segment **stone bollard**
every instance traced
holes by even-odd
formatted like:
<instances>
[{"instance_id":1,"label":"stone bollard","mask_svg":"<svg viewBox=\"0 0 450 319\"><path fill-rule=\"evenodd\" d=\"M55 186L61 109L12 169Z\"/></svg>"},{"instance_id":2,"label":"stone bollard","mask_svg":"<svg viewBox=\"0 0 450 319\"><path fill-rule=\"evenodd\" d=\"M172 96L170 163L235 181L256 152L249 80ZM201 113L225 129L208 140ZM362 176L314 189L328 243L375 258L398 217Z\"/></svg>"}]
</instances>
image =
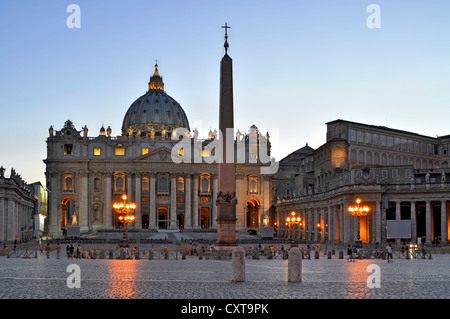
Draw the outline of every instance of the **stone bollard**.
<instances>
[{"instance_id":1,"label":"stone bollard","mask_svg":"<svg viewBox=\"0 0 450 319\"><path fill-rule=\"evenodd\" d=\"M289 253L288 262L288 282L301 282L302 280L302 257L300 249L297 247L292 247Z\"/></svg>"},{"instance_id":2,"label":"stone bollard","mask_svg":"<svg viewBox=\"0 0 450 319\"><path fill-rule=\"evenodd\" d=\"M186 252L187 251L183 250L182 255L182 260L185 260L186 258Z\"/></svg>"},{"instance_id":3,"label":"stone bollard","mask_svg":"<svg viewBox=\"0 0 450 319\"><path fill-rule=\"evenodd\" d=\"M330 251L328 251L328 259L331 259L332 257L332 252Z\"/></svg>"},{"instance_id":4,"label":"stone bollard","mask_svg":"<svg viewBox=\"0 0 450 319\"><path fill-rule=\"evenodd\" d=\"M140 260L140 253L141 252L137 251L135 253L135 260Z\"/></svg>"},{"instance_id":5,"label":"stone bollard","mask_svg":"<svg viewBox=\"0 0 450 319\"><path fill-rule=\"evenodd\" d=\"M343 259L344 258L344 254L342 250L339 252L339 259Z\"/></svg>"},{"instance_id":6,"label":"stone bollard","mask_svg":"<svg viewBox=\"0 0 450 319\"><path fill-rule=\"evenodd\" d=\"M267 259L271 259L269 260L273 259L273 255L272 250L269 250L268 254Z\"/></svg>"},{"instance_id":7,"label":"stone bollard","mask_svg":"<svg viewBox=\"0 0 450 319\"><path fill-rule=\"evenodd\" d=\"M236 246L232 251L232 281L237 282L244 282L245 280L245 253L244 249L240 246Z\"/></svg>"},{"instance_id":8,"label":"stone bollard","mask_svg":"<svg viewBox=\"0 0 450 319\"><path fill-rule=\"evenodd\" d=\"M105 259L106 255L106 254L105 250L101 250L100 253L100 259Z\"/></svg>"},{"instance_id":9,"label":"stone bollard","mask_svg":"<svg viewBox=\"0 0 450 319\"><path fill-rule=\"evenodd\" d=\"M315 259L319 259L319 255L320 255L318 251L316 251L315 254Z\"/></svg>"},{"instance_id":10,"label":"stone bollard","mask_svg":"<svg viewBox=\"0 0 450 319\"><path fill-rule=\"evenodd\" d=\"M283 260L287 260L288 258L289 253L288 252L286 249L284 249L282 254L282 258Z\"/></svg>"},{"instance_id":11,"label":"stone bollard","mask_svg":"<svg viewBox=\"0 0 450 319\"><path fill-rule=\"evenodd\" d=\"M167 260L169 259L169 251L168 250L164 252L164 259Z\"/></svg>"},{"instance_id":12,"label":"stone bollard","mask_svg":"<svg viewBox=\"0 0 450 319\"><path fill-rule=\"evenodd\" d=\"M148 258L149 260L153 260L154 256L154 252L151 250L149 252L149 257Z\"/></svg>"},{"instance_id":13,"label":"stone bollard","mask_svg":"<svg viewBox=\"0 0 450 319\"><path fill-rule=\"evenodd\" d=\"M202 260L203 258L203 252L201 249L198 254L199 256L199 260Z\"/></svg>"}]
</instances>

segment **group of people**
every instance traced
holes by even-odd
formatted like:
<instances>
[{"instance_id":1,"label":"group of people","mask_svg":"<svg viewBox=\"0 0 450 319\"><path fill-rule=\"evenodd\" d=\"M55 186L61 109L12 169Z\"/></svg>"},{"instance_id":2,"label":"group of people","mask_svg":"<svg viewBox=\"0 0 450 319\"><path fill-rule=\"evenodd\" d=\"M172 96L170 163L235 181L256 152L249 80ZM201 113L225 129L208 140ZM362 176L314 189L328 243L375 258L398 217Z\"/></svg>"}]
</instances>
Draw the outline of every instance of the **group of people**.
<instances>
[{"instance_id":1,"label":"group of people","mask_svg":"<svg viewBox=\"0 0 450 319\"><path fill-rule=\"evenodd\" d=\"M67 259L80 258L81 258L81 247L79 244L76 250L75 251L75 247L71 244L66 246L66 251ZM50 253L52 249L49 243L48 242L44 249L43 245L41 247L41 255L43 255L45 250L46 255L48 260L50 257ZM61 249L61 247L60 243L57 243L56 248L57 255L57 259L60 259Z\"/></svg>"}]
</instances>

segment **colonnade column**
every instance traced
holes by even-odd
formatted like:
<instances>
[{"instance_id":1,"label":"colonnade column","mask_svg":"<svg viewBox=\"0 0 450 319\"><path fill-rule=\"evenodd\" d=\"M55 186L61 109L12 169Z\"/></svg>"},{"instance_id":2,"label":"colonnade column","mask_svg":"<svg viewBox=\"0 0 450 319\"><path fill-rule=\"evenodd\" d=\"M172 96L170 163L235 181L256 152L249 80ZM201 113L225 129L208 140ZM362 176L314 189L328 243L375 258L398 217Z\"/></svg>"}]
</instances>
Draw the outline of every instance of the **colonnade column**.
<instances>
[{"instance_id":1,"label":"colonnade column","mask_svg":"<svg viewBox=\"0 0 450 319\"><path fill-rule=\"evenodd\" d=\"M447 207L446 200L442 200L441 203L441 243L446 244L447 244L448 240L448 228L447 211Z\"/></svg>"},{"instance_id":2,"label":"colonnade column","mask_svg":"<svg viewBox=\"0 0 450 319\"><path fill-rule=\"evenodd\" d=\"M428 199L426 202L426 242L427 244L431 244L432 240L431 235L432 237L432 233L431 216L431 207L430 202Z\"/></svg>"},{"instance_id":3,"label":"colonnade column","mask_svg":"<svg viewBox=\"0 0 450 319\"><path fill-rule=\"evenodd\" d=\"M375 228L375 241L381 244L381 201L379 200L377 200L375 204L375 213L374 218L375 218L374 222Z\"/></svg>"},{"instance_id":4,"label":"colonnade column","mask_svg":"<svg viewBox=\"0 0 450 319\"><path fill-rule=\"evenodd\" d=\"M395 200L396 205L395 210L395 219L397 220L401 220L401 203L398 199L396 202ZM400 244L401 240L400 238L397 238L396 241L397 244Z\"/></svg>"},{"instance_id":5,"label":"colonnade column","mask_svg":"<svg viewBox=\"0 0 450 319\"><path fill-rule=\"evenodd\" d=\"M416 210L416 203L415 201L411 201L410 205L411 209L410 207L411 231L411 242L414 244L418 244L417 241L417 229Z\"/></svg>"}]
</instances>

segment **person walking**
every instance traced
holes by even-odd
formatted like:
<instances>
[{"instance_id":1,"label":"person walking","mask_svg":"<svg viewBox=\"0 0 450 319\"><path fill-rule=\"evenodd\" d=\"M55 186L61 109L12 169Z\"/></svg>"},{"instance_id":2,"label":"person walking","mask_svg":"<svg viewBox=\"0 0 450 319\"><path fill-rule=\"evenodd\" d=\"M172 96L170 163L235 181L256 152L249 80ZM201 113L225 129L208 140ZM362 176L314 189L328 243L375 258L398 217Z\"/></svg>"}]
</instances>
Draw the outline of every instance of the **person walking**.
<instances>
[{"instance_id":1,"label":"person walking","mask_svg":"<svg viewBox=\"0 0 450 319\"><path fill-rule=\"evenodd\" d=\"M387 260L389 264L390 257L392 260L393 256L393 253L392 248L388 242L387 248L386 246L387 256Z\"/></svg>"},{"instance_id":2,"label":"person walking","mask_svg":"<svg viewBox=\"0 0 450 319\"><path fill-rule=\"evenodd\" d=\"M60 255L61 247L59 242L58 242L56 247L57 251L57 259L60 259Z\"/></svg>"},{"instance_id":3,"label":"person walking","mask_svg":"<svg viewBox=\"0 0 450 319\"><path fill-rule=\"evenodd\" d=\"M50 254L51 248L48 242L46 248L45 247L46 252L47 259L48 259L50 258Z\"/></svg>"}]
</instances>

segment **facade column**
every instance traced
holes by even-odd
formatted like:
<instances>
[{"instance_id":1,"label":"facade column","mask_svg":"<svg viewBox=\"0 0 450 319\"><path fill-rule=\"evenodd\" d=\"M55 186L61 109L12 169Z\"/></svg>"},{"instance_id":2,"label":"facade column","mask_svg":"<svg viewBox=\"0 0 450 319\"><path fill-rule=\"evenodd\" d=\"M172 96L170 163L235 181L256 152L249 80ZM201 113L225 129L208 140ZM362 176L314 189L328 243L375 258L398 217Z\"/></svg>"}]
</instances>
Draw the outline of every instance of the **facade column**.
<instances>
[{"instance_id":1,"label":"facade column","mask_svg":"<svg viewBox=\"0 0 450 319\"><path fill-rule=\"evenodd\" d=\"M441 203L441 244L447 244L448 240L448 227L447 222L448 224L447 217L447 207L446 200L442 200Z\"/></svg>"},{"instance_id":2,"label":"facade column","mask_svg":"<svg viewBox=\"0 0 450 319\"><path fill-rule=\"evenodd\" d=\"M136 205L135 216L134 228L138 229L142 229L142 209L141 188L141 174L142 173L139 172L135 173L135 201Z\"/></svg>"},{"instance_id":3,"label":"facade column","mask_svg":"<svg viewBox=\"0 0 450 319\"><path fill-rule=\"evenodd\" d=\"M87 171L80 173L81 177L81 202L79 207L81 207L81 211L78 211L79 216L80 220L79 222L80 228L80 232L85 232L89 230L90 221L89 218L89 194L88 175L89 175Z\"/></svg>"},{"instance_id":4,"label":"facade column","mask_svg":"<svg viewBox=\"0 0 450 319\"><path fill-rule=\"evenodd\" d=\"M157 229L156 220L156 176L154 172L150 173L150 198L149 225L149 229Z\"/></svg>"},{"instance_id":5,"label":"facade column","mask_svg":"<svg viewBox=\"0 0 450 319\"><path fill-rule=\"evenodd\" d=\"M111 187L112 179L111 175L109 172L105 173L106 184L106 188L105 209L104 228L109 229L113 228L113 224L112 222L113 218L112 207L112 189Z\"/></svg>"},{"instance_id":6,"label":"facade column","mask_svg":"<svg viewBox=\"0 0 450 319\"><path fill-rule=\"evenodd\" d=\"M187 229L191 229L192 227L191 205L191 174L189 173L185 173L185 209L184 224L184 228Z\"/></svg>"},{"instance_id":7,"label":"facade column","mask_svg":"<svg viewBox=\"0 0 450 319\"><path fill-rule=\"evenodd\" d=\"M429 200L427 200L426 203L426 242L427 244L431 244L432 240L432 234L431 215L431 204Z\"/></svg>"},{"instance_id":8,"label":"facade column","mask_svg":"<svg viewBox=\"0 0 450 319\"><path fill-rule=\"evenodd\" d=\"M192 193L193 199L193 208L192 212L193 220L193 228L198 229L199 227L199 216L198 203L199 191L199 187L198 174L195 173L193 176L193 195Z\"/></svg>"},{"instance_id":9,"label":"facade column","mask_svg":"<svg viewBox=\"0 0 450 319\"><path fill-rule=\"evenodd\" d=\"M177 206L176 203L176 175L177 174L173 173L169 176L171 177L170 181L171 185L170 196L170 215L169 219L170 219L169 225L169 229L177 229L176 220L177 220L176 215Z\"/></svg>"},{"instance_id":10,"label":"facade column","mask_svg":"<svg viewBox=\"0 0 450 319\"><path fill-rule=\"evenodd\" d=\"M216 222L217 216L217 206L215 202L217 197L217 174L212 174L212 214L211 219L212 217L212 228L215 229L217 228L217 220Z\"/></svg>"},{"instance_id":11,"label":"facade column","mask_svg":"<svg viewBox=\"0 0 450 319\"><path fill-rule=\"evenodd\" d=\"M418 244L417 241L417 229L416 210L416 203L415 201L411 201L410 205L411 209L410 208L411 216L411 242L414 244Z\"/></svg>"},{"instance_id":12,"label":"facade column","mask_svg":"<svg viewBox=\"0 0 450 319\"><path fill-rule=\"evenodd\" d=\"M60 191L60 183L59 181L60 177L59 173L50 173L46 176L50 178L49 193L49 198L48 217L49 221L48 226L48 233L53 236L58 237L62 235L61 228L61 211L57 208L61 205L58 205L58 195ZM7 215L5 211L5 221ZM6 237L6 227L5 229L5 239Z\"/></svg>"}]
</instances>

